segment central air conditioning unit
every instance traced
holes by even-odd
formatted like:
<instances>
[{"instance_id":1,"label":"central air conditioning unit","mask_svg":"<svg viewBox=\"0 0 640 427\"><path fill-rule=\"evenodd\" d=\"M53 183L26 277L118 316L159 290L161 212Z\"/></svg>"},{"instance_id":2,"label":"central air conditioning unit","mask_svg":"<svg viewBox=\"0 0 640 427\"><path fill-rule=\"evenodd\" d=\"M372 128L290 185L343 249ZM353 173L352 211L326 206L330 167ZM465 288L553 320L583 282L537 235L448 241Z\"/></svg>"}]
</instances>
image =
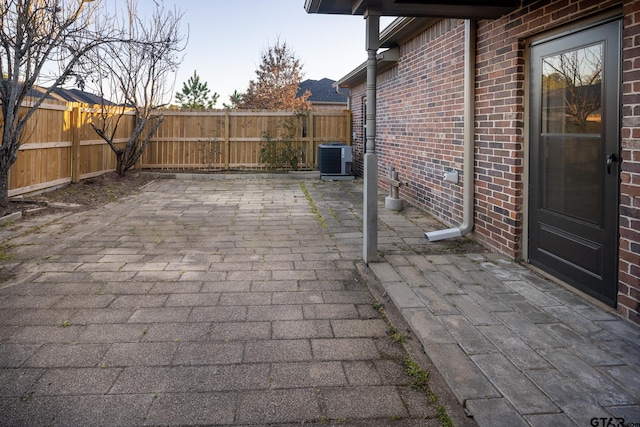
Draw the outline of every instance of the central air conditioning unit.
<instances>
[{"instance_id":1,"label":"central air conditioning unit","mask_svg":"<svg viewBox=\"0 0 640 427\"><path fill-rule=\"evenodd\" d=\"M352 147L341 143L326 143L318 146L318 169L323 180L341 180L354 179L351 175L352 151Z\"/></svg>"}]
</instances>

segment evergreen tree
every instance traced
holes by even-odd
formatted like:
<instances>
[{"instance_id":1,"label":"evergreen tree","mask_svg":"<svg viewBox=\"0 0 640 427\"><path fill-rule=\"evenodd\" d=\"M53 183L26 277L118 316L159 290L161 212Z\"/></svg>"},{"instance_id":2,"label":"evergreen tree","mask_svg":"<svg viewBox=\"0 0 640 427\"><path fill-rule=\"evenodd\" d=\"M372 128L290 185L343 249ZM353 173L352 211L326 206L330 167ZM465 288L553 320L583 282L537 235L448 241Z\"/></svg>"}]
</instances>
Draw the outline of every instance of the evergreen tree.
<instances>
[{"instance_id":1,"label":"evergreen tree","mask_svg":"<svg viewBox=\"0 0 640 427\"><path fill-rule=\"evenodd\" d=\"M223 103L223 107L227 109L239 108L242 103L243 95L236 90L233 91L235 92L231 95L229 97L230 104Z\"/></svg>"},{"instance_id":2,"label":"evergreen tree","mask_svg":"<svg viewBox=\"0 0 640 427\"><path fill-rule=\"evenodd\" d=\"M193 76L189 78L187 82L183 83L182 91L176 94L176 101L180 104L180 108L185 109L213 109L219 97L219 94L214 92L210 97L209 95L210 91L207 82L201 82L200 77L194 69Z\"/></svg>"}]
</instances>

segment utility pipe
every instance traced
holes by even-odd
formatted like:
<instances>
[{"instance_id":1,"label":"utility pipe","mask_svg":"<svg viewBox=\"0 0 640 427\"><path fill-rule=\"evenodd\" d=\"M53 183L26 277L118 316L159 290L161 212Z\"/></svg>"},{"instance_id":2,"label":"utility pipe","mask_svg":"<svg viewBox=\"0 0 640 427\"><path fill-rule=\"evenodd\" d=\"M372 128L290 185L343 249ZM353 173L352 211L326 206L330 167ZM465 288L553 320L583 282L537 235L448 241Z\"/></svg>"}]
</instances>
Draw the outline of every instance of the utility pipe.
<instances>
[{"instance_id":1,"label":"utility pipe","mask_svg":"<svg viewBox=\"0 0 640 427\"><path fill-rule=\"evenodd\" d=\"M463 138L464 142L463 155L463 171L464 175L463 182L463 223L458 227L424 233L428 241L436 241L454 237L460 237L470 232L474 225L474 197L475 193L474 178L474 166L475 106L475 82L476 28L474 20L466 19L465 23L464 94L464 125Z\"/></svg>"}]
</instances>

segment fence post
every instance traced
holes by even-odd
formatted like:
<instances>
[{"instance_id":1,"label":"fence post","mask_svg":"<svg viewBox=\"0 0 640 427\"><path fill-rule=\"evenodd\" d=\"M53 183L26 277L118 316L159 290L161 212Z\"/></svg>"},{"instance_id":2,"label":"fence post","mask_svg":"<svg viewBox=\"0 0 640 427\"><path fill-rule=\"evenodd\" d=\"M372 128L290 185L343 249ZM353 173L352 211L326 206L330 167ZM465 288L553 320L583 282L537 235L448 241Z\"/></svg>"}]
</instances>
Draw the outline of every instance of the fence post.
<instances>
[{"instance_id":1,"label":"fence post","mask_svg":"<svg viewBox=\"0 0 640 427\"><path fill-rule=\"evenodd\" d=\"M225 169L229 169L230 165L230 111L228 108L225 113L225 126L224 130L225 134Z\"/></svg>"},{"instance_id":2,"label":"fence post","mask_svg":"<svg viewBox=\"0 0 640 427\"><path fill-rule=\"evenodd\" d=\"M316 161L316 151L314 133L315 135L314 121L314 117L313 110L310 110L307 118L308 122L307 130L309 142L310 161L308 161L310 167L315 167Z\"/></svg>"},{"instance_id":3,"label":"fence post","mask_svg":"<svg viewBox=\"0 0 640 427\"><path fill-rule=\"evenodd\" d=\"M348 145L352 145L352 128L351 111L349 110L345 110L345 117L346 139L346 144Z\"/></svg>"},{"instance_id":4,"label":"fence post","mask_svg":"<svg viewBox=\"0 0 640 427\"><path fill-rule=\"evenodd\" d=\"M82 124L80 107L75 103L73 103L70 119L71 139L72 144L71 155L71 179L72 183L78 183L80 180L80 149L81 127Z\"/></svg>"}]
</instances>

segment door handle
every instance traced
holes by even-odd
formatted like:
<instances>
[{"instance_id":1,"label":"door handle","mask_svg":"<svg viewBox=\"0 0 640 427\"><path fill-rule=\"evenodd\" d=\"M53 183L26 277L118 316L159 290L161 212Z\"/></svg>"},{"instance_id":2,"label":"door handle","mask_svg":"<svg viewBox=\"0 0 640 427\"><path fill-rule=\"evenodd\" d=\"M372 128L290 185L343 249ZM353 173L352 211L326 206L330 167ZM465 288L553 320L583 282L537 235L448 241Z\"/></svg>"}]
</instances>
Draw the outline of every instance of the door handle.
<instances>
[{"instance_id":1,"label":"door handle","mask_svg":"<svg viewBox=\"0 0 640 427\"><path fill-rule=\"evenodd\" d=\"M618 157L615 153L611 153L606 157L607 173L608 174L612 173L611 172L611 166L613 162L617 162L618 161Z\"/></svg>"}]
</instances>

